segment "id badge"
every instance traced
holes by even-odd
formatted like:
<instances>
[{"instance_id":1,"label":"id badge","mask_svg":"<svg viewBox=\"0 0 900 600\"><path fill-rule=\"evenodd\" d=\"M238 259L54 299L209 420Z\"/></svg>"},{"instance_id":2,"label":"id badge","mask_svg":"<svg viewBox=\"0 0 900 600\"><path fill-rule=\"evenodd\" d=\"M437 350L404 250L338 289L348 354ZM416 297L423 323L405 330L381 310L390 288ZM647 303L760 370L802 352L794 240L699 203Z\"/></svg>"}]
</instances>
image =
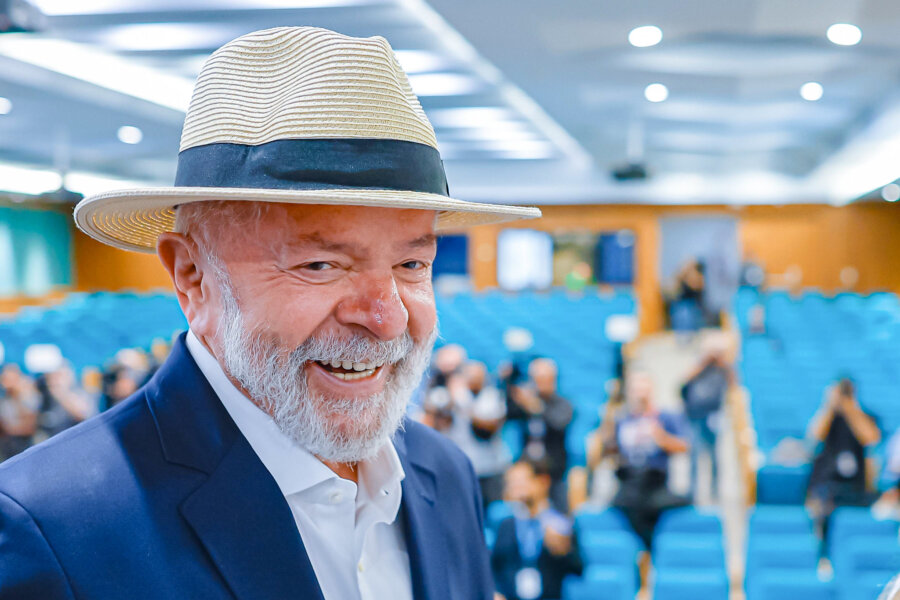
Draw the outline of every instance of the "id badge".
<instances>
[{"instance_id":1,"label":"id badge","mask_svg":"<svg viewBox=\"0 0 900 600\"><path fill-rule=\"evenodd\" d=\"M522 600L535 600L541 597L542 591L542 580L540 572L536 569L531 567L526 567L521 569L517 572L515 577L516 595Z\"/></svg>"}]
</instances>

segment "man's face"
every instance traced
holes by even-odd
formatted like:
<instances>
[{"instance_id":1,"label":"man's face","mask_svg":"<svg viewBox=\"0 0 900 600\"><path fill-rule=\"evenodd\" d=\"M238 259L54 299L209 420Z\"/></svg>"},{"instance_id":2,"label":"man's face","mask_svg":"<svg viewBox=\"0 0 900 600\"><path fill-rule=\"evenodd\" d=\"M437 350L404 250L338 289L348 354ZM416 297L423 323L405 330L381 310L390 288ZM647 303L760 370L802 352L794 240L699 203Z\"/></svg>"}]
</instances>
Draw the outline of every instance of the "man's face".
<instances>
[{"instance_id":1,"label":"man's face","mask_svg":"<svg viewBox=\"0 0 900 600\"><path fill-rule=\"evenodd\" d=\"M328 460L349 461L362 459L374 447L362 443L393 432L411 391L427 361L436 320L430 268L435 255L434 212L378 208L276 205L264 212L259 222L217 249L227 274L238 310L228 310L225 301L215 337L227 370L300 443ZM277 398L287 389L292 397Z\"/></svg>"}]
</instances>

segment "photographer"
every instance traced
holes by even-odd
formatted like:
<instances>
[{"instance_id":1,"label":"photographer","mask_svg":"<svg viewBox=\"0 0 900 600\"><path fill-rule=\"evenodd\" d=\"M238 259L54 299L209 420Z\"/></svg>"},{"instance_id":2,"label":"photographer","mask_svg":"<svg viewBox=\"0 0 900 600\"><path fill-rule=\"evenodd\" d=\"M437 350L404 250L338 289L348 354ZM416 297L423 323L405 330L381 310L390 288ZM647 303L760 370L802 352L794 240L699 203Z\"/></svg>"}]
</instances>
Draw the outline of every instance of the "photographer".
<instances>
[{"instance_id":1,"label":"photographer","mask_svg":"<svg viewBox=\"0 0 900 600\"><path fill-rule=\"evenodd\" d=\"M818 533L823 541L827 539L828 521L836 506L868 506L874 499L866 487L865 460L865 447L878 443L882 435L873 417L864 411L857 400L855 387L851 379L843 378L835 385L828 388L825 401L810 425L809 436L822 444L813 462L812 472L808 486L808 506L816 521Z\"/></svg>"}]
</instances>

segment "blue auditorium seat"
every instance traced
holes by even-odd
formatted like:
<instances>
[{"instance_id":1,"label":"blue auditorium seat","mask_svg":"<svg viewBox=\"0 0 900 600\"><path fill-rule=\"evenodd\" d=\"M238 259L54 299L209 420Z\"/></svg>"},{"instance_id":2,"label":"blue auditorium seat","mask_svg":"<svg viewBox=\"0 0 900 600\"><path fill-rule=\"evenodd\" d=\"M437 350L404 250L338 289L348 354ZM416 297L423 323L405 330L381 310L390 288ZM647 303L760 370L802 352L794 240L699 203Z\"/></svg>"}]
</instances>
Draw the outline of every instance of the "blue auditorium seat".
<instances>
[{"instance_id":1,"label":"blue auditorium seat","mask_svg":"<svg viewBox=\"0 0 900 600\"><path fill-rule=\"evenodd\" d=\"M878 520L871 513L870 509L863 507L838 507L833 513L830 521L828 542L830 555L835 556L846 547L851 539L864 536L868 538L879 537L886 539L892 539L896 544L898 533L899 522L892 519Z\"/></svg>"},{"instance_id":2,"label":"blue auditorium seat","mask_svg":"<svg viewBox=\"0 0 900 600\"><path fill-rule=\"evenodd\" d=\"M616 568L602 567L587 567L581 577L570 576L564 580L562 592L562 600L634 600L637 591L634 577Z\"/></svg>"},{"instance_id":3,"label":"blue auditorium seat","mask_svg":"<svg viewBox=\"0 0 900 600\"><path fill-rule=\"evenodd\" d=\"M725 556L721 534L713 533L663 533L655 536L653 544L653 563L658 569L674 567L693 567L725 570Z\"/></svg>"},{"instance_id":4,"label":"blue auditorium seat","mask_svg":"<svg viewBox=\"0 0 900 600\"><path fill-rule=\"evenodd\" d=\"M893 535L882 533L880 534L859 534L843 537L835 541L831 547L831 557L834 568L835 581L842 600L854 600L858 598L875 597L872 591L878 589L900 571L900 545L895 531Z\"/></svg>"},{"instance_id":5,"label":"blue auditorium seat","mask_svg":"<svg viewBox=\"0 0 900 600\"><path fill-rule=\"evenodd\" d=\"M640 547L640 543L637 538L632 532L619 530L606 530L604 531L588 531L583 534L579 535L578 542L582 559L585 565L596 565L620 568L626 571L636 569L636 560Z\"/></svg>"},{"instance_id":6,"label":"blue auditorium seat","mask_svg":"<svg viewBox=\"0 0 900 600\"><path fill-rule=\"evenodd\" d=\"M761 467L757 473L757 503L764 504L801 505L805 502L807 485L810 471L809 465L791 466L769 464Z\"/></svg>"},{"instance_id":7,"label":"blue auditorium seat","mask_svg":"<svg viewBox=\"0 0 900 600\"><path fill-rule=\"evenodd\" d=\"M661 515L654 532L656 536L668 533L691 533L722 534L722 525L719 515L714 512L698 510L694 507L683 507L667 510Z\"/></svg>"},{"instance_id":8,"label":"blue auditorium seat","mask_svg":"<svg viewBox=\"0 0 900 600\"><path fill-rule=\"evenodd\" d=\"M804 506L763 504L756 506L750 516L749 523L749 531L751 535L813 534L813 523Z\"/></svg>"},{"instance_id":9,"label":"blue auditorium seat","mask_svg":"<svg viewBox=\"0 0 900 600\"><path fill-rule=\"evenodd\" d=\"M654 575L653 594L654 600L727 600L729 595L729 587L727 575L724 570L716 569L669 568L657 569Z\"/></svg>"},{"instance_id":10,"label":"blue auditorium seat","mask_svg":"<svg viewBox=\"0 0 900 600\"><path fill-rule=\"evenodd\" d=\"M575 527L579 535L584 535L589 532L606 531L631 531L630 525L623 513L615 508L605 508L597 510L588 508L579 512L575 516Z\"/></svg>"},{"instance_id":11,"label":"blue auditorium seat","mask_svg":"<svg viewBox=\"0 0 900 600\"><path fill-rule=\"evenodd\" d=\"M819 540L812 532L802 533L785 533L781 534L771 533L762 534L751 531L748 538L747 551L747 568L748 580L750 574L762 569L777 568L802 570L814 572L817 566L819 557Z\"/></svg>"},{"instance_id":12,"label":"blue auditorium seat","mask_svg":"<svg viewBox=\"0 0 900 600\"><path fill-rule=\"evenodd\" d=\"M748 580L746 600L837 600L833 584L827 581L820 580L817 576L815 570L803 571L792 569L765 568L755 571Z\"/></svg>"}]
</instances>

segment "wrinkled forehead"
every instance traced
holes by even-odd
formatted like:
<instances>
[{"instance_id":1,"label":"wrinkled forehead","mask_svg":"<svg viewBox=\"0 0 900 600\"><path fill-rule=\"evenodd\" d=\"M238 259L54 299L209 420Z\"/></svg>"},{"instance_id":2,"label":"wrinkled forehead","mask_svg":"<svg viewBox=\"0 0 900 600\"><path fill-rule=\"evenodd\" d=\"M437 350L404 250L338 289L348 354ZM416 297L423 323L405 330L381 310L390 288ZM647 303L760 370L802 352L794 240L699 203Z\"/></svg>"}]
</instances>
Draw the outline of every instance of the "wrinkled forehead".
<instances>
[{"instance_id":1,"label":"wrinkled forehead","mask_svg":"<svg viewBox=\"0 0 900 600\"><path fill-rule=\"evenodd\" d=\"M436 211L358 206L304 205L253 202L231 203L220 211L211 211L211 235L226 254L237 254L245 258L267 254L274 255L287 251L314 247L334 251L363 254L376 252L392 244L434 245L437 215Z\"/></svg>"}]
</instances>

